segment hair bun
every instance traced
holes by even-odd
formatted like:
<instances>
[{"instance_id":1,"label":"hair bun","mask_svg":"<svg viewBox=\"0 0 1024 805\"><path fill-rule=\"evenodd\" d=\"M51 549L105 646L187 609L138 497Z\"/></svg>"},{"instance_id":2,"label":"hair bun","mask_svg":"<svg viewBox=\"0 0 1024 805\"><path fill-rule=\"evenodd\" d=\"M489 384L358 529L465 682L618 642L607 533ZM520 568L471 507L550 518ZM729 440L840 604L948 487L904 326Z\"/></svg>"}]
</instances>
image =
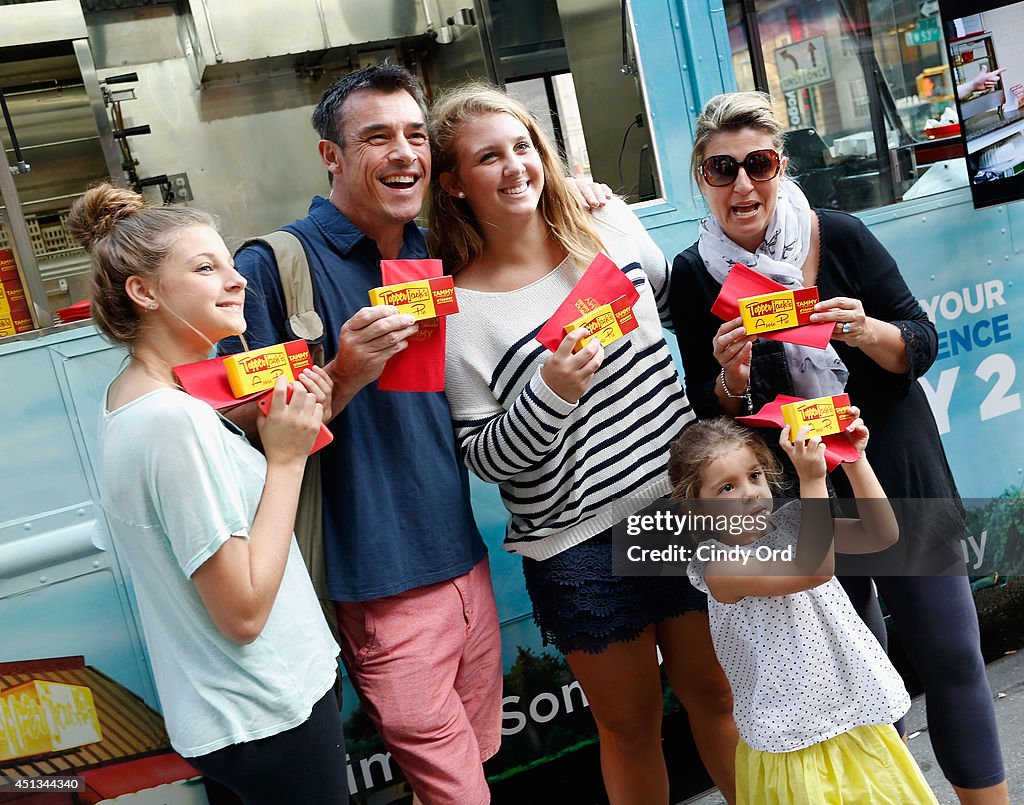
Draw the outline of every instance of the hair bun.
<instances>
[{"instance_id":1,"label":"hair bun","mask_svg":"<svg viewBox=\"0 0 1024 805\"><path fill-rule=\"evenodd\" d=\"M109 184L102 184L88 190L83 197L77 200L72 207L68 219L67 226L72 235L84 246L87 251L91 252L96 242L108 236L118 223L145 209L147 205L143 196L129 189L115 187Z\"/></svg>"}]
</instances>

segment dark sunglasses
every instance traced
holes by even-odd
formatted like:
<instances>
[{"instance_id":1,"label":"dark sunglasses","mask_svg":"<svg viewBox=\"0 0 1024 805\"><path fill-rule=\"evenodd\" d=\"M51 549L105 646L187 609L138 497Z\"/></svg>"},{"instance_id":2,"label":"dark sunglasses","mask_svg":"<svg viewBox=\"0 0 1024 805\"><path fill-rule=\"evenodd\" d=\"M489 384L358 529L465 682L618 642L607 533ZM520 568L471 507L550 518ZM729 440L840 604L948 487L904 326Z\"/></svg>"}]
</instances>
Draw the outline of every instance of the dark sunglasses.
<instances>
[{"instance_id":1,"label":"dark sunglasses","mask_svg":"<svg viewBox=\"0 0 1024 805\"><path fill-rule=\"evenodd\" d=\"M779 173L781 166L781 156L773 149L763 149L750 152L741 162L729 155L717 155L706 158L700 165L700 173L709 186L722 187L732 184L737 178L741 165L750 179L755 182L765 182L774 179Z\"/></svg>"}]
</instances>

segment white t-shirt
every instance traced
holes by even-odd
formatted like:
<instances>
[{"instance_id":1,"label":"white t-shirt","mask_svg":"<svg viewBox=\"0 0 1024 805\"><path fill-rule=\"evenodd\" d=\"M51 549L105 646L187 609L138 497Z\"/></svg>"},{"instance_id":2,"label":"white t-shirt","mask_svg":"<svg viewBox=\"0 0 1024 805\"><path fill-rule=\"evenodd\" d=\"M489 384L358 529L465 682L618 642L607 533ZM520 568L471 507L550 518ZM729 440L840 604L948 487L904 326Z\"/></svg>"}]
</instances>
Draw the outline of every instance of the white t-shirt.
<instances>
[{"instance_id":1,"label":"white t-shirt","mask_svg":"<svg viewBox=\"0 0 1024 805\"><path fill-rule=\"evenodd\" d=\"M693 559L687 570L692 584L708 594L711 631L716 654L730 682L734 698L734 717L741 738L755 750L778 753L798 750L832 738L861 725L893 723L909 709L910 701L904 684L879 643L856 612L842 587L834 577L824 584L803 592L777 596L748 596L733 604L719 603L708 590L704 577L707 562ZM800 525L800 502L795 500L770 516L775 529L747 547L752 550L761 544L780 549L796 543ZM728 547L716 540L706 543L718 548Z\"/></svg>"},{"instance_id":2,"label":"white t-shirt","mask_svg":"<svg viewBox=\"0 0 1024 805\"><path fill-rule=\"evenodd\" d=\"M331 635L294 539L277 596L262 634L248 646L235 643L216 630L190 576L231 537L246 539L264 487L266 462L239 430L203 402L171 388L153 391L112 412L104 411L100 428L101 496L119 554L127 559L171 746L185 757L207 754L228 745L269 737L301 724L309 717L313 705L333 686L339 650Z\"/></svg>"}]
</instances>

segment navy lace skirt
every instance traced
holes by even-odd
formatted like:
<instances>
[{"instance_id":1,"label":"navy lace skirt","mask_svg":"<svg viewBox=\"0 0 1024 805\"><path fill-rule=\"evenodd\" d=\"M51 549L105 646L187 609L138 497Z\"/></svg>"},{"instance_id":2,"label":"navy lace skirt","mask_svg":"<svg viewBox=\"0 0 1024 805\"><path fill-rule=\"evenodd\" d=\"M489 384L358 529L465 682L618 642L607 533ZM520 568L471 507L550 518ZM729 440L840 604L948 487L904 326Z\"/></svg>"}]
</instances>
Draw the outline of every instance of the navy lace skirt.
<instances>
[{"instance_id":1,"label":"navy lace skirt","mask_svg":"<svg viewBox=\"0 0 1024 805\"><path fill-rule=\"evenodd\" d=\"M553 645L564 654L573 651L597 654L605 650L611 643L629 641L638 637L649 624L691 611L707 611L707 597L692 586L685 576L663 577L614 576L612 572L612 545L608 531L541 562L524 557L523 565L526 587L533 605L534 619L541 632L544 645Z\"/></svg>"}]
</instances>

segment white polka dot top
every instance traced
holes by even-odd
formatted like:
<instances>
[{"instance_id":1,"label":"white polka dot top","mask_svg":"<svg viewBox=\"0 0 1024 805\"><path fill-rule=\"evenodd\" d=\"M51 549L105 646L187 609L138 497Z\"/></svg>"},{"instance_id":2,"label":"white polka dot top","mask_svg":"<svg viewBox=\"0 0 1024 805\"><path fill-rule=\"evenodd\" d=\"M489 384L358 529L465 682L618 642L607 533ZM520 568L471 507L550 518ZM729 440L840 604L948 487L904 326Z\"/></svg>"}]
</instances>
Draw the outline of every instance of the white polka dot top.
<instances>
[{"instance_id":1,"label":"white polka dot top","mask_svg":"<svg viewBox=\"0 0 1024 805\"><path fill-rule=\"evenodd\" d=\"M861 725L893 723L909 709L910 701L902 680L875 638L857 614L839 582L833 577L827 583L806 591L782 596L748 596L733 604L722 604L709 594L709 615L715 651L733 689L735 721L741 738L755 750L778 753L798 750L837 736ZM796 544L800 522L800 502L795 500L771 515L776 529L749 546L768 545L776 549ZM687 568L691 583L706 594L705 562L694 559ZM723 548L724 544L712 539L707 544Z\"/></svg>"}]
</instances>

